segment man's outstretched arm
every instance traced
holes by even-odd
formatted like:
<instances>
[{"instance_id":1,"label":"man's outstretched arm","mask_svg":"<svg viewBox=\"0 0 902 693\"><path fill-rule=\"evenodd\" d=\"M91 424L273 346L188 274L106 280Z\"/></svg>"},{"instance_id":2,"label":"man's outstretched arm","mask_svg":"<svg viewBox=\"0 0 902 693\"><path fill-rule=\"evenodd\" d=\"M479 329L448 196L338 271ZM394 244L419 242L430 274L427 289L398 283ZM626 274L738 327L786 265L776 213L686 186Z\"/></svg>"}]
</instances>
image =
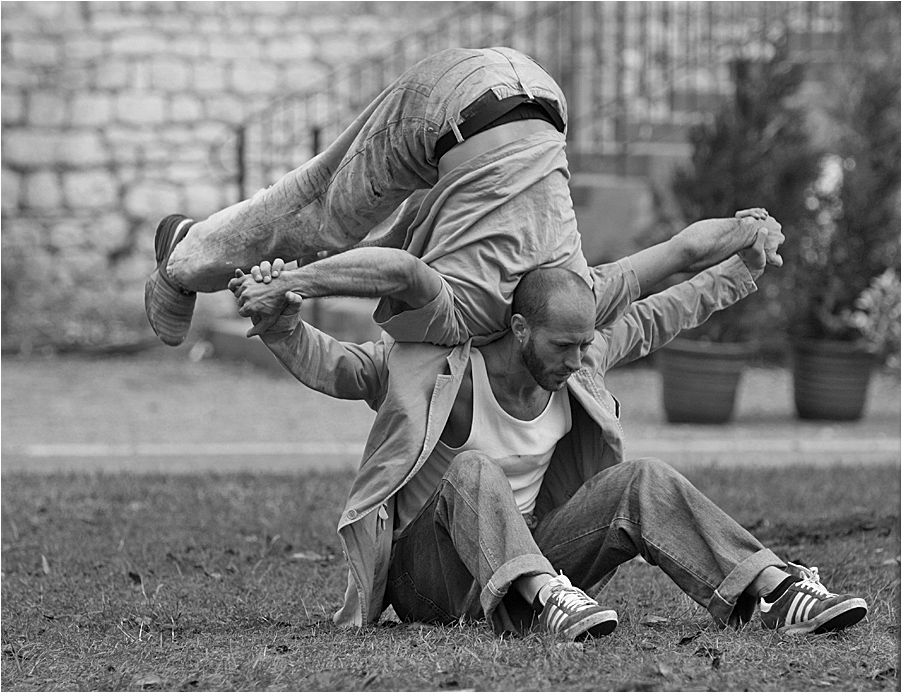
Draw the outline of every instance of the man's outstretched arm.
<instances>
[{"instance_id":1,"label":"man's outstretched arm","mask_svg":"<svg viewBox=\"0 0 902 693\"><path fill-rule=\"evenodd\" d=\"M350 296L368 298L390 297L410 310L424 307L437 296L443 286L440 275L421 260L400 249L374 247L353 249L292 270L284 270L281 260L261 264L261 272L243 277L232 289L238 301L239 314L246 317L251 315L264 316L278 315L286 305L286 293L291 292L305 298L333 296Z\"/></svg>"},{"instance_id":2,"label":"man's outstretched arm","mask_svg":"<svg viewBox=\"0 0 902 693\"><path fill-rule=\"evenodd\" d=\"M715 265L735 254L754 245L760 229L766 233L764 249L767 263L779 267L784 263L778 252L778 247L785 239L780 224L761 208L737 212L736 218L707 219L695 222L670 239L628 257L639 281L640 290L644 291L676 273L685 272L697 272Z\"/></svg>"}]
</instances>

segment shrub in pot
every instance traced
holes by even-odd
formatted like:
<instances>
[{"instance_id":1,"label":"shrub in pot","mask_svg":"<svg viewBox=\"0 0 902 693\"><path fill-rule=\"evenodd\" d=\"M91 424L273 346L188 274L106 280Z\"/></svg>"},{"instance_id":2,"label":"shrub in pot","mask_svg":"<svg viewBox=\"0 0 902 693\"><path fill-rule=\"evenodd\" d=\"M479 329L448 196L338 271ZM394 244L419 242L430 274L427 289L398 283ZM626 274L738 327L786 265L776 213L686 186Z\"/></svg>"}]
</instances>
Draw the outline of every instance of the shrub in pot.
<instances>
[{"instance_id":1,"label":"shrub in pot","mask_svg":"<svg viewBox=\"0 0 902 693\"><path fill-rule=\"evenodd\" d=\"M688 166L676 170L670 189L671 213L659 199L658 210L663 226L676 230L685 226L686 221L715 217L732 217L740 208L765 207L783 226L787 236L806 214L804 192L818 176L821 153L812 146L805 111L798 97L804 78L804 68L789 61L786 41L773 43L769 60L741 59L734 63L735 96L714 115L713 121L695 126L688 135L693 152ZM662 373L665 414L670 422L723 423L731 418L742 371L749 358L758 352L762 339L781 332L787 318L780 297L779 269L769 268L757 282L760 290L731 307L712 316L705 324L681 336L659 352L658 361Z\"/></svg>"},{"instance_id":2,"label":"shrub in pot","mask_svg":"<svg viewBox=\"0 0 902 693\"><path fill-rule=\"evenodd\" d=\"M785 295L793 323L794 400L799 417L850 421L862 417L872 367L888 359L898 361L900 229L900 80L898 32L893 45L876 53L861 49L843 70L837 70L834 93L841 94L833 112L839 131L833 153L823 158L821 175L805 196L810 213L787 257L791 288ZM875 35L864 26L862 37ZM895 11L898 30L898 6ZM876 31L884 29L879 22Z\"/></svg>"}]
</instances>

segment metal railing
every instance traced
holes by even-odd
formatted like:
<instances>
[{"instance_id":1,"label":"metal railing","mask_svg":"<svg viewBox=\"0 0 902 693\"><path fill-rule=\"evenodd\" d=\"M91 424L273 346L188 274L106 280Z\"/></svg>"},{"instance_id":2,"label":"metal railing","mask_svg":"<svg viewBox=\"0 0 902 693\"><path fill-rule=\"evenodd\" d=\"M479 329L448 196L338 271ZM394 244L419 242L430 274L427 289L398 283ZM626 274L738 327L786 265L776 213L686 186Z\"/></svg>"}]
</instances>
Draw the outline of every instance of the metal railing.
<instances>
[{"instance_id":1,"label":"metal railing","mask_svg":"<svg viewBox=\"0 0 902 693\"><path fill-rule=\"evenodd\" d=\"M656 2L463 2L433 27L404 37L382 52L339 67L309 90L279 98L241 124L216 147L214 162L225 179L237 182L242 199L311 158L336 137L385 86L420 59L446 47L511 46L534 57L561 85L569 104L568 151L571 161L590 162L594 156L612 158L622 172L630 156L652 145L683 142L687 126L711 115L721 99L732 93L731 64L738 58L764 57L778 35L790 40L794 58L810 63L829 60L842 41L846 2Z\"/></svg>"}]
</instances>

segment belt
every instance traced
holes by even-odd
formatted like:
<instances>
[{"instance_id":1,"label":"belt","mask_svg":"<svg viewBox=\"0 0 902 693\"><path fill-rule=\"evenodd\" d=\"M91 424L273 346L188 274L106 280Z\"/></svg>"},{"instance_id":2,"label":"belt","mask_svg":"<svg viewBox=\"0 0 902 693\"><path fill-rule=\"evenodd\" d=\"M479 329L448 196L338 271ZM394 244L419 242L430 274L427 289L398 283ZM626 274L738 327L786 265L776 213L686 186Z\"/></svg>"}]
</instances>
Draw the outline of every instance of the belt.
<instances>
[{"instance_id":1,"label":"belt","mask_svg":"<svg viewBox=\"0 0 902 693\"><path fill-rule=\"evenodd\" d=\"M505 123L501 126L479 132L452 148L438 163L439 178L476 156L506 144L520 140L544 129L554 129L554 126L542 119L532 119Z\"/></svg>"},{"instance_id":2,"label":"belt","mask_svg":"<svg viewBox=\"0 0 902 693\"><path fill-rule=\"evenodd\" d=\"M492 91L488 91L462 110L461 114L462 122L458 126L459 134L465 139L478 133L500 125L518 120L535 119L544 120L553 124L559 132L564 132L565 126L563 119L551 102L541 98L530 100L526 95L517 95L500 100ZM435 154L437 161L459 143L454 131L450 131L436 141Z\"/></svg>"}]
</instances>

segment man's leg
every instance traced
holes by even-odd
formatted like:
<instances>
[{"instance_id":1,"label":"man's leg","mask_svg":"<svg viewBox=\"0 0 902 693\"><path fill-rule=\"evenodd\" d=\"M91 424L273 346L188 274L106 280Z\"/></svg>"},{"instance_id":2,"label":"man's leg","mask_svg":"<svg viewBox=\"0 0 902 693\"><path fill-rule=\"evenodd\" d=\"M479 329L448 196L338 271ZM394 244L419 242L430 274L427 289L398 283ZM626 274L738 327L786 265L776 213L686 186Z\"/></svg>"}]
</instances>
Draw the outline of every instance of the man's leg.
<instances>
[{"instance_id":1,"label":"man's leg","mask_svg":"<svg viewBox=\"0 0 902 693\"><path fill-rule=\"evenodd\" d=\"M569 638L608 633L616 626L616 613L603 609L556 574L538 549L522 516L518 510L508 481L500 467L481 453L464 453L453 461L434 496L394 543L386 597L402 620L444 623L453 623L463 618L476 619L486 616L497 632L509 631L520 632L531 625L536 616L534 601L540 592L547 603L541 622L548 628Z\"/></svg>"},{"instance_id":2,"label":"man's leg","mask_svg":"<svg viewBox=\"0 0 902 693\"><path fill-rule=\"evenodd\" d=\"M346 249L357 244L415 190L432 187L438 178L436 141L454 130L463 108L490 90L500 90L504 94L525 93L555 104L565 122L567 113L559 88L544 71L526 57L506 49L471 50L450 48L420 62L382 93L345 133L323 154L282 178L274 186L197 224L177 214L161 221L155 242L158 267L146 285L145 300L149 321L165 343L179 344L189 329L195 291L225 290L237 267L246 271L261 260L310 258L320 251Z\"/></svg>"},{"instance_id":3,"label":"man's leg","mask_svg":"<svg viewBox=\"0 0 902 693\"><path fill-rule=\"evenodd\" d=\"M719 625L738 624L751 619L757 599L778 591L782 595L795 579L802 576L799 568L783 562L669 465L654 459L643 459L618 464L588 480L568 502L542 519L534 533L538 546L555 567L562 570L590 594L597 592L609 580L617 566L637 555L662 568L683 591L708 610ZM864 602L851 604L843 600L847 607L855 607L856 620L865 615L857 610Z\"/></svg>"}]
</instances>

